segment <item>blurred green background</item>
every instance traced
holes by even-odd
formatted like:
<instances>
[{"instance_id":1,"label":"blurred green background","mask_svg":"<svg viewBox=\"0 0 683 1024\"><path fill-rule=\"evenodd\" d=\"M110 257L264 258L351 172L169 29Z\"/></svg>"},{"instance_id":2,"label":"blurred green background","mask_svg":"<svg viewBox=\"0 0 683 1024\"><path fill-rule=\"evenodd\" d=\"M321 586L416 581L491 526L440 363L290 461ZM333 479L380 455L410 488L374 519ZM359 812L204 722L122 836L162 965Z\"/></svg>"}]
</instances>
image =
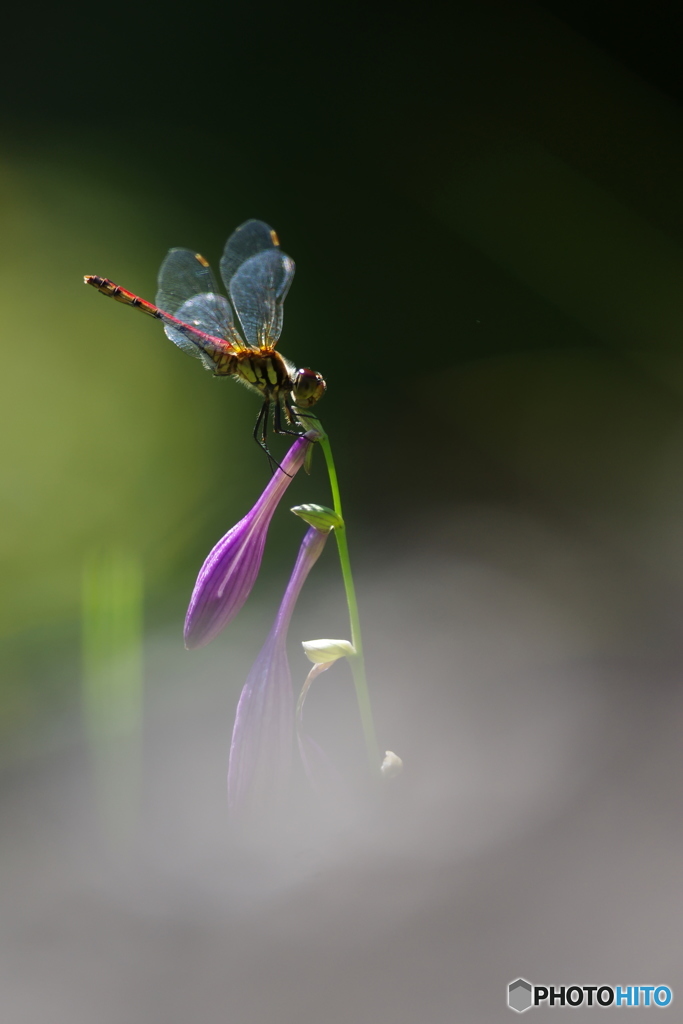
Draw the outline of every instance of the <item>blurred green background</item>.
<instances>
[{"instance_id":1,"label":"blurred green background","mask_svg":"<svg viewBox=\"0 0 683 1024\"><path fill-rule=\"evenodd\" d=\"M330 5L314 16L290 5L225 5L218 15L173 5L44 11L37 26L14 10L0 75L4 97L0 121L2 370L0 384L3 449L1 662L3 734L11 754L55 729L78 703L81 669L81 599L84 565L114 549L143 569L147 629L175 629L181 651L181 622L197 569L214 541L245 512L269 476L265 460L250 438L258 403L232 382L214 380L166 339L158 325L83 288L83 273L102 274L153 300L157 268L169 246L191 246L217 264L226 237L241 221L254 216L272 223L298 267L280 348L298 365L320 369L330 389L319 411L335 447L357 559L368 558L412 521L443 523L458 504L484 502L526 509L596 535L603 547L677 588L683 577L681 286L683 218L678 11L666 4L649 5L643 24L612 3L497 4L486 1L388 16L363 5ZM297 524L280 515L266 561L266 575L289 564ZM312 481L295 481L290 501L328 500L320 465ZM384 501L382 523L374 520L378 494Z\"/></svg>"}]
</instances>

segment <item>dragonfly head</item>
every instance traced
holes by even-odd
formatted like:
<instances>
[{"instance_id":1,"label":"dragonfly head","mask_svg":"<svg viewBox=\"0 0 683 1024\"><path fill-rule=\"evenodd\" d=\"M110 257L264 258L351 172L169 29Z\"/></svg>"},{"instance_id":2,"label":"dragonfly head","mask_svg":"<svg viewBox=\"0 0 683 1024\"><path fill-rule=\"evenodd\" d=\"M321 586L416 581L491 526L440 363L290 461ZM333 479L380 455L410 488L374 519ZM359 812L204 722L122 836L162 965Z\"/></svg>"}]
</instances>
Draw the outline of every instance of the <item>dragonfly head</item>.
<instances>
[{"instance_id":1,"label":"dragonfly head","mask_svg":"<svg viewBox=\"0 0 683 1024\"><path fill-rule=\"evenodd\" d=\"M300 408L308 408L316 404L326 391L326 383L320 374L308 368L297 370L294 382L293 391L293 397L294 405Z\"/></svg>"}]
</instances>

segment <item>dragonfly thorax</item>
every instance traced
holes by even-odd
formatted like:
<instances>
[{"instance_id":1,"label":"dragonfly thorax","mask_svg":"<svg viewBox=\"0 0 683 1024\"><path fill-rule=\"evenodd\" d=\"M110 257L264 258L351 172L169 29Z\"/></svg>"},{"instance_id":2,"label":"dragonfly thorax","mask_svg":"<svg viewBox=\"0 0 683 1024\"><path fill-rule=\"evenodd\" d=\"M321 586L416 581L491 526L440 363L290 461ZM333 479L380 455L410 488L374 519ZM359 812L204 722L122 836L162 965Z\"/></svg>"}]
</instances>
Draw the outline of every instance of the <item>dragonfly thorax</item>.
<instances>
[{"instance_id":1,"label":"dragonfly thorax","mask_svg":"<svg viewBox=\"0 0 683 1024\"><path fill-rule=\"evenodd\" d=\"M266 352L247 349L232 356L228 372L235 374L247 385L257 390L266 398L273 400L278 396L284 397L291 394L291 401L294 406L303 409L310 408L322 397L326 390L326 384L321 374L308 368L296 370L293 365L276 351L272 349Z\"/></svg>"},{"instance_id":2,"label":"dragonfly thorax","mask_svg":"<svg viewBox=\"0 0 683 1024\"><path fill-rule=\"evenodd\" d=\"M266 398L273 399L279 394L293 391L294 383L292 372L286 361L278 352L271 350L266 353L250 349L246 349L232 356L232 362L228 372L238 377L241 381L257 391Z\"/></svg>"}]
</instances>

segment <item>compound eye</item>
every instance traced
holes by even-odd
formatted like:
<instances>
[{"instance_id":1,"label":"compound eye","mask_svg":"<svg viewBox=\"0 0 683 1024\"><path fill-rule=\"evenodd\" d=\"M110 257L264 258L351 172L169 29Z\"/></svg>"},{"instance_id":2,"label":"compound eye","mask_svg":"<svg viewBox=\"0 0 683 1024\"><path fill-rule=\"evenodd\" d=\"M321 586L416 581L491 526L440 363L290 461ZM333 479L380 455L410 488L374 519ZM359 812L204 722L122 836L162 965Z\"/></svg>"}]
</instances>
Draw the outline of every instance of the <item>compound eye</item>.
<instances>
[{"instance_id":1,"label":"compound eye","mask_svg":"<svg viewBox=\"0 0 683 1024\"><path fill-rule=\"evenodd\" d=\"M307 368L298 371L296 376L294 388L294 404L302 408L307 408L315 404L324 394L326 390L326 384L322 376L318 373Z\"/></svg>"}]
</instances>

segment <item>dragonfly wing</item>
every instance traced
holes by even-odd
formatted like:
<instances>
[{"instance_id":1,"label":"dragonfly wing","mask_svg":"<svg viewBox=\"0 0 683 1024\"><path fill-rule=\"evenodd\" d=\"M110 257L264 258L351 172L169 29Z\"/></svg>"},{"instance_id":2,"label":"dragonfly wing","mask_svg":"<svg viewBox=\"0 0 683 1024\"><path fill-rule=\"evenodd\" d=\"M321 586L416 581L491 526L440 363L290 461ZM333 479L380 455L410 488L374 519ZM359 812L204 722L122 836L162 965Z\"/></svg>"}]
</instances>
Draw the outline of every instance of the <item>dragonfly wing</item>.
<instances>
[{"instance_id":1,"label":"dragonfly wing","mask_svg":"<svg viewBox=\"0 0 683 1024\"><path fill-rule=\"evenodd\" d=\"M156 299L156 305L174 315L187 299L197 294L218 292L214 276L206 260L198 254L186 248L171 248L161 265L158 276L158 289Z\"/></svg>"},{"instance_id":2,"label":"dragonfly wing","mask_svg":"<svg viewBox=\"0 0 683 1024\"><path fill-rule=\"evenodd\" d=\"M279 248L279 243L276 232L267 224L261 221L252 219L247 221L235 230L227 240L220 263L221 276L229 294L230 288L230 283L234 275L241 265L259 252L275 249Z\"/></svg>"},{"instance_id":3,"label":"dragonfly wing","mask_svg":"<svg viewBox=\"0 0 683 1024\"><path fill-rule=\"evenodd\" d=\"M227 299L218 293L214 276L208 263L203 257L189 249L175 248L169 251L159 270L156 304L162 313L170 314L206 335L227 340L232 349L243 348L244 344L235 328L232 310ZM214 370L215 365L209 350L213 351L213 347L198 335L180 329L162 317L165 333L178 347L200 359ZM217 354L223 350L216 347Z\"/></svg>"},{"instance_id":4,"label":"dragonfly wing","mask_svg":"<svg viewBox=\"0 0 683 1024\"><path fill-rule=\"evenodd\" d=\"M176 316L183 305L190 299L194 300L192 323L204 332L217 336L231 339L234 326L232 314L229 304L218 292L214 276L208 263L200 256L187 249L176 248L170 250L163 262L159 271L156 304L159 309Z\"/></svg>"},{"instance_id":5,"label":"dragonfly wing","mask_svg":"<svg viewBox=\"0 0 683 1024\"><path fill-rule=\"evenodd\" d=\"M254 255L240 266L231 279L230 295L248 343L254 347L274 347L281 334L283 318L283 303L292 281L295 270L295 262L276 247Z\"/></svg>"},{"instance_id":6,"label":"dragonfly wing","mask_svg":"<svg viewBox=\"0 0 683 1024\"><path fill-rule=\"evenodd\" d=\"M200 359L209 369L216 370L216 359L224 350L219 343L226 336L215 328L216 318L222 315L224 322L232 325L232 311L226 298L221 295L213 295L208 293L194 296L181 305L174 315L176 319L197 330L196 334L175 325L162 317L164 330L168 338L184 351ZM234 350L235 346L228 342L225 350ZM214 335L213 343L205 335Z\"/></svg>"}]
</instances>

